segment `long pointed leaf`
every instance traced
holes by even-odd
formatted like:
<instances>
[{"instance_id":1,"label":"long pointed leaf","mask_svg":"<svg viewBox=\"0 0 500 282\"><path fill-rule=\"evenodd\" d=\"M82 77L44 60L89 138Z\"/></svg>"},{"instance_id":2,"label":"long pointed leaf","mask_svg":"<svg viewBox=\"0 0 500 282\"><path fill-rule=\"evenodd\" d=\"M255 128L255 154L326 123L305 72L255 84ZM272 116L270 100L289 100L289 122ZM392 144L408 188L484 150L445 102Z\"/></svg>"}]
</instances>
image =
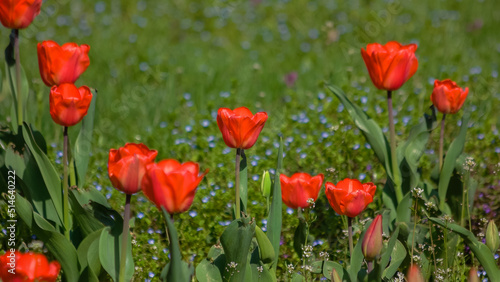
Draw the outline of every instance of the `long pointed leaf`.
<instances>
[{"instance_id":1,"label":"long pointed leaf","mask_svg":"<svg viewBox=\"0 0 500 282\"><path fill-rule=\"evenodd\" d=\"M361 131L371 146L377 157L384 166L389 178L394 179L389 156L390 148L389 144L379 125L357 106L350 101L345 94L339 87L331 85L326 86L341 102L349 113L355 124Z\"/></svg>"},{"instance_id":2,"label":"long pointed leaf","mask_svg":"<svg viewBox=\"0 0 500 282\"><path fill-rule=\"evenodd\" d=\"M456 224L452 223L446 223L442 220L437 218L430 218L431 221L457 234L463 238L465 242L474 253L476 257L479 261L481 265L487 273L490 279L500 277L500 271L497 266L495 259L490 249L486 245L482 243L477 240L473 233L462 227Z\"/></svg>"},{"instance_id":3,"label":"long pointed leaf","mask_svg":"<svg viewBox=\"0 0 500 282\"><path fill-rule=\"evenodd\" d=\"M447 152L439 178L439 182L438 189L440 204L440 209L443 210L445 209L446 196L450 180L455 166L455 162L462 152L464 147L466 134L468 126L470 115L469 113L465 113L462 119L462 125L459 133L455 140L451 143Z\"/></svg>"},{"instance_id":4,"label":"long pointed leaf","mask_svg":"<svg viewBox=\"0 0 500 282\"><path fill-rule=\"evenodd\" d=\"M31 129L25 122L22 130L24 139L37 164L43 179L54 205L55 210L59 216L60 222L62 222L63 215L62 208L62 202L61 181L59 175L56 171L50 160L40 148L37 144L34 138Z\"/></svg>"},{"instance_id":5,"label":"long pointed leaf","mask_svg":"<svg viewBox=\"0 0 500 282\"><path fill-rule=\"evenodd\" d=\"M72 243L67 240L65 236L55 230L54 227L38 214L33 212L31 204L24 198L18 194L16 196L16 211L19 216L28 227L45 245L49 251L56 259L60 264L63 271L63 275L67 281L77 281L80 273L79 268L78 255L76 250Z\"/></svg>"},{"instance_id":6,"label":"long pointed leaf","mask_svg":"<svg viewBox=\"0 0 500 282\"><path fill-rule=\"evenodd\" d=\"M162 207L163 214L165 218L167 225L167 231L169 236L170 244L169 248L170 252L170 261L167 267L167 273L165 274L164 281L180 281L178 282L188 281L189 279L186 274L183 270L183 265L177 231L173 222L170 217L170 214Z\"/></svg>"},{"instance_id":7,"label":"long pointed leaf","mask_svg":"<svg viewBox=\"0 0 500 282\"><path fill-rule=\"evenodd\" d=\"M95 108L97 97L97 90L92 88L93 97L86 116L82 119L82 126L78 136L76 140L74 156L78 178L78 182L77 183L78 187L84 187L85 182L85 178L87 170L92 147L92 139L94 122L95 114Z\"/></svg>"}]
</instances>

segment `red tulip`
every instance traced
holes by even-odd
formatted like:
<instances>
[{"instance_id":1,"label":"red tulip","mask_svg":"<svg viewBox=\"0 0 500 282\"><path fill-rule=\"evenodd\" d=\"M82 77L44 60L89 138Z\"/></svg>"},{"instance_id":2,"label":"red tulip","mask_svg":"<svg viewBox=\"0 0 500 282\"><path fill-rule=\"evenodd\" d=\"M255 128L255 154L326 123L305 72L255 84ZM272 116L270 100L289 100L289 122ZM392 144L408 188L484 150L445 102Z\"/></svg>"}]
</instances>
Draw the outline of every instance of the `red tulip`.
<instances>
[{"instance_id":1,"label":"red tulip","mask_svg":"<svg viewBox=\"0 0 500 282\"><path fill-rule=\"evenodd\" d=\"M112 149L109 151L108 166L108 175L114 187L119 190L127 194L133 194L138 192L141 188L142 181L145 174L147 165L152 164L158 153L156 150L150 150L145 144L126 143L125 146L118 149Z\"/></svg>"},{"instance_id":2,"label":"red tulip","mask_svg":"<svg viewBox=\"0 0 500 282\"><path fill-rule=\"evenodd\" d=\"M220 130L223 136L224 141L228 147L233 148L248 149L252 147L257 140L260 133L263 128L268 116L266 112L260 112L253 115L249 109L245 107L241 107L234 110L223 108L218 109L217 122Z\"/></svg>"},{"instance_id":3,"label":"red tulip","mask_svg":"<svg viewBox=\"0 0 500 282\"><path fill-rule=\"evenodd\" d=\"M42 0L2 0L0 3L0 20L2 24L7 28L12 29L23 29L29 26L34 19L40 12Z\"/></svg>"},{"instance_id":4,"label":"red tulip","mask_svg":"<svg viewBox=\"0 0 500 282\"><path fill-rule=\"evenodd\" d=\"M364 256L367 261L371 261L375 259L380 253L382 249L383 243L382 232L383 234L382 223L382 215L378 215L372 222L365 233L362 243L362 252Z\"/></svg>"},{"instance_id":5,"label":"red tulip","mask_svg":"<svg viewBox=\"0 0 500 282\"><path fill-rule=\"evenodd\" d=\"M398 89L410 78L414 75L418 67L418 61L414 54L417 48L417 44L402 45L395 41L391 41L383 46L377 43L368 44L365 51L362 47L361 52L362 56L372 81L375 86L379 89L392 91Z\"/></svg>"},{"instance_id":6,"label":"red tulip","mask_svg":"<svg viewBox=\"0 0 500 282\"><path fill-rule=\"evenodd\" d=\"M50 94L50 113L55 123L68 127L72 126L80 122L87 113L89 107L92 99L92 94L89 88L85 86L78 88L75 85L66 83L58 86L52 86Z\"/></svg>"},{"instance_id":7,"label":"red tulip","mask_svg":"<svg viewBox=\"0 0 500 282\"><path fill-rule=\"evenodd\" d=\"M88 53L90 49L90 45L83 44L79 46L75 43L67 43L61 46L60 46L55 42L50 40L38 43L37 47L38 55L39 68L42 79L47 86L59 85L65 83L74 83L90 64Z\"/></svg>"},{"instance_id":8,"label":"red tulip","mask_svg":"<svg viewBox=\"0 0 500 282\"><path fill-rule=\"evenodd\" d=\"M424 279L421 273L420 268L418 265L414 264L412 264L408 270L407 277L407 282L424 282Z\"/></svg>"},{"instance_id":9,"label":"red tulip","mask_svg":"<svg viewBox=\"0 0 500 282\"><path fill-rule=\"evenodd\" d=\"M56 281L60 271L61 266L56 260L49 263L47 259L44 255L31 252L23 254L17 251L14 253L8 252L0 257L0 277L2 281L19 282L35 282L33 281L42 282L52 282ZM13 266L15 267L14 274L12 272ZM11 257L13 253L16 257Z\"/></svg>"},{"instance_id":10,"label":"red tulip","mask_svg":"<svg viewBox=\"0 0 500 282\"><path fill-rule=\"evenodd\" d=\"M203 178L208 172L208 168L203 174L199 175L199 165L194 162L188 162L181 164L177 161L172 159L163 160L158 163L148 164L147 171L142 183L142 189L147 198L156 205L158 209L165 208L170 214L181 213L189 209L193 201L197 187Z\"/></svg>"},{"instance_id":11,"label":"red tulip","mask_svg":"<svg viewBox=\"0 0 500 282\"><path fill-rule=\"evenodd\" d=\"M352 218L356 216L366 208L368 204L372 202L377 187L372 182L363 184L359 180L347 178L339 182L338 182L336 186L332 183L326 181L325 188L325 193L331 206L338 214L347 216Z\"/></svg>"},{"instance_id":12,"label":"red tulip","mask_svg":"<svg viewBox=\"0 0 500 282\"><path fill-rule=\"evenodd\" d=\"M469 91L467 87L464 89L460 88L455 82L449 79L442 80L444 81L435 80L434 84L434 88L431 96L431 100L434 105L441 113L446 114L455 114L460 110L464 103Z\"/></svg>"},{"instance_id":13,"label":"red tulip","mask_svg":"<svg viewBox=\"0 0 500 282\"><path fill-rule=\"evenodd\" d=\"M313 177L306 173L296 173L290 177L283 174L280 175L280 179L282 195L282 199L285 204L289 207L294 209L301 208L305 208L309 207L308 200L312 198L316 202L318 195L323 183L324 177L323 173Z\"/></svg>"}]
</instances>

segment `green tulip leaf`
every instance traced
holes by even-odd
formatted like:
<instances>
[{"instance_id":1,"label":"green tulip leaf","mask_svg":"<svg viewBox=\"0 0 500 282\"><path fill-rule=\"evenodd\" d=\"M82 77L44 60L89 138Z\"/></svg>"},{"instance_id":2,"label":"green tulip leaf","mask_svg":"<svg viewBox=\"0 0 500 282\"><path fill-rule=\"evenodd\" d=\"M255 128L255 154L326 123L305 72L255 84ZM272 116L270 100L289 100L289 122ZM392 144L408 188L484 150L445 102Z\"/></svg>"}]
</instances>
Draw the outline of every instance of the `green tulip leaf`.
<instances>
[{"instance_id":1,"label":"green tulip leaf","mask_svg":"<svg viewBox=\"0 0 500 282\"><path fill-rule=\"evenodd\" d=\"M196 279L200 282L223 282L220 269L217 266L206 259L204 259L196 268Z\"/></svg>"},{"instance_id":2,"label":"green tulip leaf","mask_svg":"<svg viewBox=\"0 0 500 282\"><path fill-rule=\"evenodd\" d=\"M389 153L390 151L390 146L382 130L376 122L372 119L359 107L351 102L339 87L332 85L328 85L327 87L340 101L348 112L355 124L361 131L370 145L379 160L383 164L389 178L394 179L391 166Z\"/></svg>"},{"instance_id":3,"label":"green tulip leaf","mask_svg":"<svg viewBox=\"0 0 500 282\"><path fill-rule=\"evenodd\" d=\"M382 276L386 279L390 279L394 276L397 271L399 267L406 257L407 253L405 248L403 244L398 240L395 241L397 241L392 250L391 254L391 258L389 266L383 271Z\"/></svg>"},{"instance_id":4,"label":"green tulip leaf","mask_svg":"<svg viewBox=\"0 0 500 282\"><path fill-rule=\"evenodd\" d=\"M79 270L78 254L72 243L67 240L64 235L56 231L54 227L37 213L33 211L31 204L23 197L18 194L16 196L16 211L18 215L31 231L35 235L41 240L50 252L60 264L63 271L63 275L67 281L78 281L80 271ZM19 185L23 182L20 180L15 181Z\"/></svg>"},{"instance_id":5,"label":"green tulip leaf","mask_svg":"<svg viewBox=\"0 0 500 282\"><path fill-rule=\"evenodd\" d=\"M357 281L359 270L360 272L363 263L364 257L363 253L362 252L362 242L365 235L365 234L366 229L361 235L355 247L354 248L350 261L350 265L348 269L348 272L351 279L351 281Z\"/></svg>"},{"instance_id":6,"label":"green tulip leaf","mask_svg":"<svg viewBox=\"0 0 500 282\"><path fill-rule=\"evenodd\" d=\"M255 234L255 221L253 221L247 215L235 220L229 224L221 236L220 241L224 251L228 271L222 274L225 281L245 281L246 273L246 266L249 252L252 241Z\"/></svg>"},{"instance_id":7,"label":"green tulip leaf","mask_svg":"<svg viewBox=\"0 0 500 282\"><path fill-rule=\"evenodd\" d=\"M274 261L275 257L274 249L269 239L260 227L256 226L255 231L255 235L259 248L259 256L263 263L268 264L266 263L271 263Z\"/></svg>"},{"instance_id":8,"label":"green tulip leaf","mask_svg":"<svg viewBox=\"0 0 500 282\"><path fill-rule=\"evenodd\" d=\"M387 246L381 256L380 265L381 268L385 269L387 266L390 260L392 253L393 250L396 244L397 238L399 234L399 227L397 227L392 235L389 240Z\"/></svg>"},{"instance_id":9,"label":"green tulip leaf","mask_svg":"<svg viewBox=\"0 0 500 282\"><path fill-rule=\"evenodd\" d=\"M482 243L477 240L473 233L466 229L456 224L452 223L447 223L442 220L438 218L430 218L431 221L459 235L474 253L481 265L487 273L488 277L500 277L500 271L497 266L496 262L490 249L486 245Z\"/></svg>"},{"instance_id":10,"label":"green tulip leaf","mask_svg":"<svg viewBox=\"0 0 500 282\"><path fill-rule=\"evenodd\" d=\"M81 128L78 136L76 140L74 151L74 160L76 168L78 179L77 183L78 187L84 187L86 174L88 166L90 156L92 149L92 139L94 123L95 115L95 108L97 97L97 89L91 89L93 95L91 103L88 110L87 115L83 119L81 123Z\"/></svg>"},{"instance_id":11,"label":"green tulip leaf","mask_svg":"<svg viewBox=\"0 0 500 282\"><path fill-rule=\"evenodd\" d=\"M122 240L123 222L118 222L112 227L105 227L102 231L99 240L99 259L103 268L111 277L114 281L118 281L119 277ZM132 253L131 236L127 236L127 251L125 265L125 281L131 281L134 273L134 263Z\"/></svg>"},{"instance_id":12,"label":"green tulip leaf","mask_svg":"<svg viewBox=\"0 0 500 282\"><path fill-rule=\"evenodd\" d=\"M53 206L59 217L60 222L62 222L63 215L62 208L62 204L61 181L59 175L52 164L50 160L47 156L40 148L37 144L34 139L33 134L29 126L25 122L23 128L23 136L27 146L34 158L42 176L45 185L47 189L51 199L53 203ZM70 228L69 226L64 228Z\"/></svg>"},{"instance_id":13,"label":"green tulip leaf","mask_svg":"<svg viewBox=\"0 0 500 282\"><path fill-rule=\"evenodd\" d=\"M185 266L181 254L177 231L169 213L162 206L162 211L167 224L167 230L170 242L169 251L170 249L170 261L164 269L162 273L161 277L163 281L177 281L181 282L185 281L189 281L189 277Z\"/></svg>"},{"instance_id":14,"label":"green tulip leaf","mask_svg":"<svg viewBox=\"0 0 500 282\"><path fill-rule=\"evenodd\" d=\"M455 165L456 160L462 152L464 147L466 134L468 126L470 115L469 113L465 113L462 119L462 124L458 135L453 141L450 145L447 152L444 160L443 165L439 178L438 190L440 203L440 210L445 210L445 205L446 197L450 181Z\"/></svg>"}]
</instances>

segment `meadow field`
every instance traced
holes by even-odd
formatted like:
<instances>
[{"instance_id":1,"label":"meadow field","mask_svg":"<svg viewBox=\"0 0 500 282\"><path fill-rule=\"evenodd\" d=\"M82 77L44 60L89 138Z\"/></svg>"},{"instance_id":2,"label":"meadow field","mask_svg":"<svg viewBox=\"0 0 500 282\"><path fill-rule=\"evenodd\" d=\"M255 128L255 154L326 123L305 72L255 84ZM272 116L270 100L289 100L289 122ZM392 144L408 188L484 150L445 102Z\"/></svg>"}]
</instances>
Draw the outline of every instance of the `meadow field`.
<instances>
[{"instance_id":1,"label":"meadow field","mask_svg":"<svg viewBox=\"0 0 500 282\"><path fill-rule=\"evenodd\" d=\"M373 86L360 52L369 43L395 40L404 44L417 43L418 72L393 96L397 139L405 140L410 129L432 105L430 98L435 80L448 78L471 90L462 109L458 114L447 116L445 147L454 139L464 113L471 113L464 150L477 164L471 176L478 182L472 218L472 230L476 235L483 232L485 219L498 221L500 208L500 81L498 77L500 65L500 2L493 0L384 1L366 0L341 1L323 0L210 0L206 1L116 0L50 0L43 3L41 13L22 34L20 40L21 60L30 84L26 120L45 135L50 158L56 163L56 168L62 170L62 130L50 119L48 91L39 75L36 44L44 40L90 44L90 67L77 83L97 89L92 155L85 185L94 187L106 197L113 208L122 214L125 195L113 188L107 173L108 151L130 142L143 143L159 152L158 159L172 158L182 161L198 161L202 170L210 170L199 186L191 209L175 218L183 259L198 264L207 254L231 220L234 197L234 152L225 145L216 120L218 108L247 106L252 112L266 111L269 118L255 146L245 151L248 162L248 211L266 231L266 201L260 191L263 170L275 169L280 137L284 144L283 173L289 176L296 172L325 175L325 181L336 182L347 177L384 186L386 174L363 135L353 122L344 106L324 85L331 84L339 86L351 100L379 124L386 125L388 118L385 92ZM132 242L135 265L134 281L157 281L168 257L168 246L162 214L140 193L132 198ZM313 210L317 218L310 229L315 254L329 250L330 261L348 260L346 225L329 205L323 188ZM298 223L297 211L283 206L282 242L278 265L278 277L285 279L288 264L297 264L300 260L292 245L295 229ZM432 131L427 150L420 162L423 175L429 175L438 161L439 129ZM374 200L362 214L356 224L360 227L382 207L382 189L378 189ZM11 95L3 91L0 97L0 120L7 125L12 103ZM0 46L7 46L10 31L2 27L0 31ZM70 128L70 136L79 130Z\"/></svg>"}]
</instances>

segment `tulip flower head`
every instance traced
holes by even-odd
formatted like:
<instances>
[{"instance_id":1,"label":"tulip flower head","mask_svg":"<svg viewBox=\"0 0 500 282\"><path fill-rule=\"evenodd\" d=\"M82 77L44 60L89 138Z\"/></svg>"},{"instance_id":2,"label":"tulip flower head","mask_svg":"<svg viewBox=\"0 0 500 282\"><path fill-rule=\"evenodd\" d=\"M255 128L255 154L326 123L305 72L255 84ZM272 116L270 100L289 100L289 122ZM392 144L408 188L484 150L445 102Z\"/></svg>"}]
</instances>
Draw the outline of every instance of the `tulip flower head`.
<instances>
[{"instance_id":1,"label":"tulip flower head","mask_svg":"<svg viewBox=\"0 0 500 282\"><path fill-rule=\"evenodd\" d=\"M364 256L367 261L371 261L375 259L380 253L382 249L383 243L382 232L383 234L382 223L382 215L378 215L372 222L365 233L362 243L362 252Z\"/></svg>"},{"instance_id":2,"label":"tulip flower head","mask_svg":"<svg viewBox=\"0 0 500 282\"><path fill-rule=\"evenodd\" d=\"M317 200L319 192L323 184L324 176L323 174L319 174L314 177L306 173L296 173L290 177L283 174L280 175L280 179L282 195L282 199L285 204L289 207L294 209L301 208L307 208L310 206L309 199Z\"/></svg>"},{"instance_id":3,"label":"tulip flower head","mask_svg":"<svg viewBox=\"0 0 500 282\"><path fill-rule=\"evenodd\" d=\"M399 89L406 81L414 75L418 67L418 62L415 56L415 52L417 48L417 44L402 45L395 41L391 41L384 45L377 43L368 44L365 51L362 47L361 53L371 79L373 83L378 89L391 91Z\"/></svg>"},{"instance_id":4,"label":"tulip flower head","mask_svg":"<svg viewBox=\"0 0 500 282\"><path fill-rule=\"evenodd\" d=\"M446 79L441 81L435 80L434 84L434 88L431 96L431 100L433 104L441 113L446 114L455 114L460 110L464 103L469 91L467 87L464 89L460 88L455 82L449 79Z\"/></svg>"},{"instance_id":5,"label":"tulip flower head","mask_svg":"<svg viewBox=\"0 0 500 282\"><path fill-rule=\"evenodd\" d=\"M331 206L338 214L347 216L352 218L361 213L373 200L374 195L376 191L376 187L372 182L363 184L359 180L346 178L335 185L330 182L326 182L325 187L325 193Z\"/></svg>"},{"instance_id":6,"label":"tulip flower head","mask_svg":"<svg viewBox=\"0 0 500 282\"><path fill-rule=\"evenodd\" d=\"M50 93L50 114L55 123L68 127L75 125L81 121L87 114L92 98L92 94L90 90L86 85L79 88L72 84L67 83L61 85L52 87Z\"/></svg>"},{"instance_id":7,"label":"tulip flower head","mask_svg":"<svg viewBox=\"0 0 500 282\"><path fill-rule=\"evenodd\" d=\"M412 282L423 282L425 281L421 273L420 267L418 265L414 264L412 264L408 270L406 279L408 279L405 281Z\"/></svg>"},{"instance_id":8,"label":"tulip flower head","mask_svg":"<svg viewBox=\"0 0 500 282\"><path fill-rule=\"evenodd\" d=\"M47 258L42 254L32 253L34 252L22 253L17 251L13 253L8 252L0 257L0 280L15 282L22 282L20 281L29 282L54 282L57 280L61 266L57 261L48 262ZM15 267L15 274L8 271L12 269L9 265L14 260Z\"/></svg>"},{"instance_id":9,"label":"tulip flower head","mask_svg":"<svg viewBox=\"0 0 500 282\"><path fill-rule=\"evenodd\" d=\"M255 143L267 120L268 116L266 112L259 112L253 115L249 109L245 107L241 107L234 110L226 108L221 108L218 110L217 121L218 126L222 134L225 143L229 148L246 149L251 148Z\"/></svg>"},{"instance_id":10,"label":"tulip flower head","mask_svg":"<svg viewBox=\"0 0 500 282\"><path fill-rule=\"evenodd\" d=\"M0 20L2 24L7 28L12 29L22 29L26 28L31 24L34 19L40 12L42 0L2 0L0 3Z\"/></svg>"},{"instance_id":11,"label":"tulip flower head","mask_svg":"<svg viewBox=\"0 0 500 282\"><path fill-rule=\"evenodd\" d=\"M49 40L38 43L37 48L39 67L41 77L45 84L50 87L54 85L59 85L65 83L74 83L79 77L88 67L90 63L88 53L90 49L90 45L83 44L79 46L75 43L67 43L61 46L60 46L54 41Z\"/></svg>"},{"instance_id":12,"label":"tulip flower head","mask_svg":"<svg viewBox=\"0 0 500 282\"><path fill-rule=\"evenodd\" d=\"M133 194L138 192L141 188L142 181L145 174L147 165L152 164L158 153L156 150L150 150L145 144L126 143L125 146L118 149L112 149L109 151L108 166L108 175L114 187L119 190L127 194Z\"/></svg>"},{"instance_id":13,"label":"tulip flower head","mask_svg":"<svg viewBox=\"0 0 500 282\"><path fill-rule=\"evenodd\" d=\"M187 211L193 202L196 190L203 177L208 173L208 168L203 174L199 175L199 165L194 162L187 162L182 164L175 160L170 159L147 165L147 171L142 183L142 190L148 199L155 204L160 211L163 206L170 214L181 213Z\"/></svg>"}]
</instances>

